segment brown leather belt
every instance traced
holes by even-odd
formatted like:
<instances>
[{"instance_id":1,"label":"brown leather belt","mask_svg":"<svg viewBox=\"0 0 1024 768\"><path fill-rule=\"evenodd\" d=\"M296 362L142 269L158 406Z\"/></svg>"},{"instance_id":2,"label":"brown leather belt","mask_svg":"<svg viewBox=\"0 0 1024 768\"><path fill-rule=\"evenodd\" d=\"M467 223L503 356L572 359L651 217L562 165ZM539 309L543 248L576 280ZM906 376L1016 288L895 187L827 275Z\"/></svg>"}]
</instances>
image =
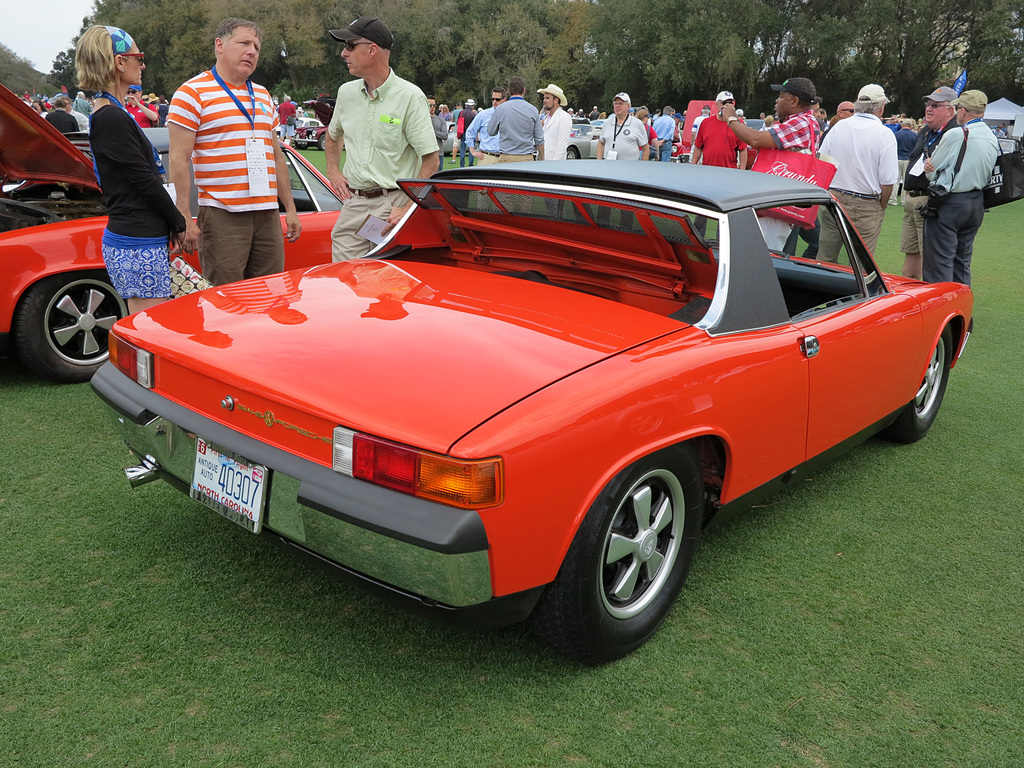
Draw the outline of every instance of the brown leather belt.
<instances>
[{"instance_id":1,"label":"brown leather belt","mask_svg":"<svg viewBox=\"0 0 1024 768\"><path fill-rule=\"evenodd\" d=\"M381 197L387 193L396 190L380 188L360 189L350 189L350 190L354 195L370 199Z\"/></svg>"}]
</instances>

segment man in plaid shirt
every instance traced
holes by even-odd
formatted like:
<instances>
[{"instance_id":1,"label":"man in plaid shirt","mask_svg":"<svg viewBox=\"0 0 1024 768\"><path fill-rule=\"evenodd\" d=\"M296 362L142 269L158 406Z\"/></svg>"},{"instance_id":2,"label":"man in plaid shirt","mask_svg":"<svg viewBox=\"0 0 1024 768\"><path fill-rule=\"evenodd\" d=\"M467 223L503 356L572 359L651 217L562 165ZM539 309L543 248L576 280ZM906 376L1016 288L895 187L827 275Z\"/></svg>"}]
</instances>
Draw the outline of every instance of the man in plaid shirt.
<instances>
[{"instance_id":1,"label":"man in plaid shirt","mask_svg":"<svg viewBox=\"0 0 1024 768\"><path fill-rule=\"evenodd\" d=\"M781 85L771 85L772 89L779 92L775 107L778 121L765 131L755 130L744 124L735 113L735 104L725 104L721 111L721 117L740 140L757 149L775 149L815 154L820 136L820 129L815 114L816 88L810 79L799 77L786 79ZM771 250L781 251L787 248L790 253L795 252L796 242L789 239L793 231L792 225L773 218L759 217L759 222L766 242ZM813 258L817 251L817 228L800 229L811 248L803 255Z\"/></svg>"},{"instance_id":2,"label":"man in plaid shirt","mask_svg":"<svg viewBox=\"0 0 1024 768\"><path fill-rule=\"evenodd\" d=\"M734 104L725 104L722 108L722 117L736 136L748 145L761 149L793 150L813 153L816 149L820 132L814 112L816 95L814 84L807 78L796 77L787 79L782 85L771 85L772 89L779 92L775 107L778 121L765 131L758 131L744 124L736 114Z\"/></svg>"}]
</instances>

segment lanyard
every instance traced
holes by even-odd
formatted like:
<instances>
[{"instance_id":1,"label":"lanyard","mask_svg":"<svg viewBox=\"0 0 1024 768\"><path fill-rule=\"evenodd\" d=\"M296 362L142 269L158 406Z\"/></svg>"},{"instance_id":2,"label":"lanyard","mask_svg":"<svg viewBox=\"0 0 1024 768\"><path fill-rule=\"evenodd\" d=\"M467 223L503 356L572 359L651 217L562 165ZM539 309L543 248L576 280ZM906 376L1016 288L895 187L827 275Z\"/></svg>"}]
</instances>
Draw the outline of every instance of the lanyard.
<instances>
[{"instance_id":1,"label":"lanyard","mask_svg":"<svg viewBox=\"0 0 1024 768\"><path fill-rule=\"evenodd\" d=\"M217 72L216 67L213 67L211 71L216 81L222 88L232 99L241 112L246 118L250 124L253 130L253 135L255 138L255 126L256 104L253 85L250 80L246 80L246 84L248 92L252 105L252 115L249 114L245 107L233 91L227 85Z\"/></svg>"},{"instance_id":2,"label":"lanyard","mask_svg":"<svg viewBox=\"0 0 1024 768\"><path fill-rule=\"evenodd\" d=\"M629 120L628 114L623 123L620 126L616 120L613 130L613 136L612 149L614 149L616 144L617 138L621 130L628 124Z\"/></svg>"}]
</instances>

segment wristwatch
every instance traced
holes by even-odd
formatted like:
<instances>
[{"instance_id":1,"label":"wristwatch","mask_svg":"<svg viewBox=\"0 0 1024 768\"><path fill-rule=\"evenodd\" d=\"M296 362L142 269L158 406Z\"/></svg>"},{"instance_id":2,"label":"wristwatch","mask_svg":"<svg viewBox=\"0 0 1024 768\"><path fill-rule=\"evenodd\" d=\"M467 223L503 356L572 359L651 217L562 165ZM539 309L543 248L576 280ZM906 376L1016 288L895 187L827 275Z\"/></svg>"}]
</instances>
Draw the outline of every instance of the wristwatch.
<instances>
[{"instance_id":1,"label":"wristwatch","mask_svg":"<svg viewBox=\"0 0 1024 768\"><path fill-rule=\"evenodd\" d=\"M727 124L731 124L733 121L737 121L741 120L737 116L733 115L734 116L730 116L727 120Z\"/></svg>"}]
</instances>

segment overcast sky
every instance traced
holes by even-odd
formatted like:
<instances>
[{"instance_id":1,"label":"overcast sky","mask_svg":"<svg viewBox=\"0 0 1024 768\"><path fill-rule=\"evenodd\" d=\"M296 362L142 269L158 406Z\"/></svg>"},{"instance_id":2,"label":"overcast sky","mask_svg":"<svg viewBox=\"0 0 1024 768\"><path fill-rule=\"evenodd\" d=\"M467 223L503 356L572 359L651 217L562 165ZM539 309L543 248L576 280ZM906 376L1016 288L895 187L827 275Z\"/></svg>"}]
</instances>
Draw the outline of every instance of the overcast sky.
<instances>
[{"instance_id":1,"label":"overcast sky","mask_svg":"<svg viewBox=\"0 0 1024 768\"><path fill-rule=\"evenodd\" d=\"M0 0L0 42L19 56L30 61L38 71L47 74L51 71L54 58L69 46L80 30L83 18L91 14L94 7L94 0Z\"/></svg>"}]
</instances>

